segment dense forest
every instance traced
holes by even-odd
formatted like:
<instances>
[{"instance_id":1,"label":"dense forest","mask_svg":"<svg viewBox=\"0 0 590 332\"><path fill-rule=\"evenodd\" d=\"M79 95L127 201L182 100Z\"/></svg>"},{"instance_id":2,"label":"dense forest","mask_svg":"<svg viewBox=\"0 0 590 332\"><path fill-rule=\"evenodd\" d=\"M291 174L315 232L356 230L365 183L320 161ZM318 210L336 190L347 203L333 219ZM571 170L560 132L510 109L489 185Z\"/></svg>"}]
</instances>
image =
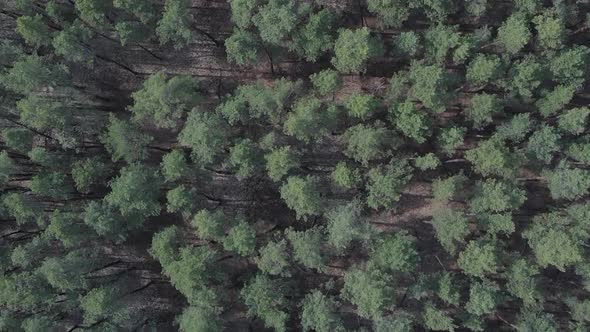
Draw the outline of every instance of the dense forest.
<instances>
[{"instance_id":1,"label":"dense forest","mask_svg":"<svg viewBox=\"0 0 590 332\"><path fill-rule=\"evenodd\" d=\"M586 78L590 73L590 0L0 0L0 331L16 332L89 331L179 331L184 332L249 331L383 332L454 331L584 332L590 330L590 91Z\"/></svg>"}]
</instances>

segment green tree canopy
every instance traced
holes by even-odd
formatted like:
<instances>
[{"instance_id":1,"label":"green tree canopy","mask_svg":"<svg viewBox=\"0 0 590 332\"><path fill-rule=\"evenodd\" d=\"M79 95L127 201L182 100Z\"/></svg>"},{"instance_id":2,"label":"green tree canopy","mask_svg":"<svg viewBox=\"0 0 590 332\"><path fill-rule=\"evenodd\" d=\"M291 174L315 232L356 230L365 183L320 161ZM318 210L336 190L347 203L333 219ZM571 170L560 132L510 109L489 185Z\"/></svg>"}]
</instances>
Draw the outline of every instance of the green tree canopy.
<instances>
[{"instance_id":1,"label":"green tree canopy","mask_svg":"<svg viewBox=\"0 0 590 332\"><path fill-rule=\"evenodd\" d=\"M316 289L306 295L301 304L302 306L301 323L304 331L331 332L340 332L345 330L343 321L337 312L338 304L332 297L325 295L319 290Z\"/></svg>"},{"instance_id":2,"label":"green tree canopy","mask_svg":"<svg viewBox=\"0 0 590 332\"><path fill-rule=\"evenodd\" d=\"M383 46L378 38L372 36L368 28L364 27L356 30L346 29L339 31L339 35L335 43L334 50L335 55L332 59L332 63L338 71L343 73L360 72L364 72L368 61L372 58L380 56L384 53Z\"/></svg>"},{"instance_id":3,"label":"green tree canopy","mask_svg":"<svg viewBox=\"0 0 590 332\"><path fill-rule=\"evenodd\" d=\"M254 229L248 223L244 221L240 221L237 225L233 226L229 231L227 235L223 240L223 244L225 249L229 251L233 251L237 253L242 256L249 256L253 254L255 250L256 242L256 233Z\"/></svg>"},{"instance_id":4,"label":"green tree canopy","mask_svg":"<svg viewBox=\"0 0 590 332\"><path fill-rule=\"evenodd\" d=\"M161 209L158 201L160 194L160 185L162 181L158 172L146 166L139 164L132 164L121 169L119 176L114 179L110 184L111 192L105 197L105 201L111 205L118 208L124 217L137 216L142 217L146 217L158 215Z\"/></svg>"},{"instance_id":5,"label":"green tree canopy","mask_svg":"<svg viewBox=\"0 0 590 332\"><path fill-rule=\"evenodd\" d=\"M219 116L213 113L203 112L197 109L193 109L189 114L184 128L179 135L179 140L182 145L192 148L191 157L194 162L199 165L206 165L214 162L222 151L226 143L229 133L226 125Z\"/></svg>"},{"instance_id":6,"label":"green tree canopy","mask_svg":"<svg viewBox=\"0 0 590 332\"><path fill-rule=\"evenodd\" d=\"M153 139L153 137L143 131L138 127L125 120L121 120L111 114L109 117L110 122L106 132L103 133L101 139L107 149L111 155L113 161L124 160L129 163L145 159L148 154L147 146Z\"/></svg>"},{"instance_id":7,"label":"green tree canopy","mask_svg":"<svg viewBox=\"0 0 590 332\"><path fill-rule=\"evenodd\" d=\"M368 193L367 202L368 206L374 209L384 208L387 209L393 209L401 197L401 192L412 177L411 168L405 160L400 161L392 159L390 163L386 165L371 169L368 174L368 180L367 189Z\"/></svg>"},{"instance_id":8,"label":"green tree canopy","mask_svg":"<svg viewBox=\"0 0 590 332\"><path fill-rule=\"evenodd\" d=\"M366 165L367 165L369 161L387 156L389 153L389 149L395 146L393 135L390 130L385 127L382 123L378 123L374 126L359 124L349 128L344 132L343 136L346 146L344 153L351 158Z\"/></svg>"},{"instance_id":9,"label":"green tree canopy","mask_svg":"<svg viewBox=\"0 0 590 332\"><path fill-rule=\"evenodd\" d=\"M371 226L363 215L363 208L362 203L358 200L354 200L349 203L338 206L329 211L326 216L328 221L327 228L327 235L328 243L338 251L342 251L348 248L353 242L358 241L365 242L369 240L372 234Z\"/></svg>"},{"instance_id":10,"label":"green tree canopy","mask_svg":"<svg viewBox=\"0 0 590 332\"><path fill-rule=\"evenodd\" d=\"M280 193L281 197L285 202L289 208L293 209L296 213L297 219L301 219L306 220L308 217L321 214L322 208L321 199L318 187L318 179L311 176L304 177L298 176L290 176L280 189Z\"/></svg>"},{"instance_id":11,"label":"green tree canopy","mask_svg":"<svg viewBox=\"0 0 590 332\"><path fill-rule=\"evenodd\" d=\"M392 286L392 277L376 268L369 267L365 269L353 268L347 271L344 277L344 286L342 290L342 296L356 306L358 314L367 318L376 318L381 317L385 309L393 303L394 297L394 289Z\"/></svg>"},{"instance_id":12,"label":"green tree canopy","mask_svg":"<svg viewBox=\"0 0 590 332\"><path fill-rule=\"evenodd\" d=\"M252 316L257 316L261 318L266 326L280 332L286 331L286 326L289 315L287 310L288 306L288 301L286 295L286 285L279 280L274 280L262 274L257 274L241 291L242 298L248 307L248 313Z\"/></svg>"},{"instance_id":13,"label":"green tree canopy","mask_svg":"<svg viewBox=\"0 0 590 332\"><path fill-rule=\"evenodd\" d=\"M191 15L189 11L189 7L190 5L188 0L166 0L162 17L161 17L156 28L156 32L161 44L171 43L175 49L180 49L189 44L192 40L194 35L191 29Z\"/></svg>"},{"instance_id":14,"label":"green tree canopy","mask_svg":"<svg viewBox=\"0 0 590 332\"><path fill-rule=\"evenodd\" d=\"M143 83L142 88L132 94L135 103L128 109L134 114L135 121L153 120L158 127L167 128L172 128L177 124L178 120L182 118L185 112L190 110L195 107L200 99L197 80L189 76L176 76L169 78L164 72L159 72L149 76Z\"/></svg>"}]
</instances>

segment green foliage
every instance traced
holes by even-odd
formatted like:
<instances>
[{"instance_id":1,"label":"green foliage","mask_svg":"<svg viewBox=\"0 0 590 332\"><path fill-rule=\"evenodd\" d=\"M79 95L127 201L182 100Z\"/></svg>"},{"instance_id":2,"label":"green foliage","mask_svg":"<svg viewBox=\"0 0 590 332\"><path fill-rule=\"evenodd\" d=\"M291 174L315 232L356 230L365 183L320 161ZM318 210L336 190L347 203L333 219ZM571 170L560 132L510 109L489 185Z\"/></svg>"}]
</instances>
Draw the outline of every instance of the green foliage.
<instances>
[{"instance_id":1,"label":"green foliage","mask_svg":"<svg viewBox=\"0 0 590 332\"><path fill-rule=\"evenodd\" d=\"M21 121L33 128L39 130L45 130L54 128L59 129L64 128L70 122L71 114L62 103L52 101L49 99L31 95L26 98L19 100L16 105L19 112Z\"/></svg>"},{"instance_id":2,"label":"green foliage","mask_svg":"<svg viewBox=\"0 0 590 332\"><path fill-rule=\"evenodd\" d=\"M420 35L413 31L404 31L399 34L395 39L396 51L400 53L405 56L413 57L417 55L421 48Z\"/></svg>"},{"instance_id":3,"label":"green foliage","mask_svg":"<svg viewBox=\"0 0 590 332\"><path fill-rule=\"evenodd\" d=\"M427 304L422 315L422 318L426 327L431 330L438 331L446 331L453 332L457 326L453 324L453 319L450 317L443 311L434 307L432 304Z\"/></svg>"},{"instance_id":4,"label":"green foliage","mask_svg":"<svg viewBox=\"0 0 590 332\"><path fill-rule=\"evenodd\" d=\"M368 10L372 13L377 14L380 20L384 26L389 27L397 27L401 26L408 17L410 13L408 4L403 0L368 0L367 2Z\"/></svg>"},{"instance_id":5,"label":"green foliage","mask_svg":"<svg viewBox=\"0 0 590 332\"><path fill-rule=\"evenodd\" d=\"M92 324L104 320L111 319L115 321L124 321L126 318L122 304L118 300L120 290L114 287L103 286L91 290L80 299L80 306L83 312L84 322L87 324Z\"/></svg>"},{"instance_id":6,"label":"green foliage","mask_svg":"<svg viewBox=\"0 0 590 332\"><path fill-rule=\"evenodd\" d=\"M162 45L169 43L172 43L175 49L180 49L190 43L193 37L193 33L190 27L191 23L190 24L191 15L189 11L189 1L185 0L166 0L162 17L159 21L156 29L156 33Z\"/></svg>"},{"instance_id":7,"label":"green foliage","mask_svg":"<svg viewBox=\"0 0 590 332\"><path fill-rule=\"evenodd\" d=\"M261 168L260 152L254 143L249 139L243 139L230 148L228 163L232 169L236 170L236 175L241 178L246 178L255 175Z\"/></svg>"},{"instance_id":8,"label":"green foliage","mask_svg":"<svg viewBox=\"0 0 590 332\"><path fill-rule=\"evenodd\" d=\"M461 127L446 127L448 128L443 128L439 136L438 141L441 148L447 155L451 155L454 153L455 149L462 145L464 141L464 137L466 133L466 129Z\"/></svg>"},{"instance_id":9,"label":"green foliage","mask_svg":"<svg viewBox=\"0 0 590 332\"><path fill-rule=\"evenodd\" d=\"M288 301L286 297L286 287L281 281L271 279L264 275L258 274L242 289L241 294L244 301L248 307L248 312L250 316L257 316L262 319L266 327L272 328L278 332L285 332L287 321L289 317L287 309Z\"/></svg>"},{"instance_id":10,"label":"green foliage","mask_svg":"<svg viewBox=\"0 0 590 332\"><path fill-rule=\"evenodd\" d=\"M308 61L315 62L319 57L332 49L334 44L334 26L337 18L333 11L328 9L324 9L318 12L310 14L306 24L298 29L294 34L293 39L293 44L289 47L297 52L297 53Z\"/></svg>"},{"instance_id":11,"label":"green foliage","mask_svg":"<svg viewBox=\"0 0 590 332\"><path fill-rule=\"evenodd\" d=\"M0 76L0 82L9 90L19 93L26 94L46 88L54 88L65 83L66 74L67 70L63 67L51 63L45 58L36 55L18 56L18 61L14 62L9 70Z\"/></svg>"},{"instance_id":12,"label":"green foliage","mask_svg":"<svg viewBox=\"0 0 590 332\"><path fill-rule=\"evenodd\" d=\"M376 268L369 267L365 269L353 268L347 271L344 277L344 286L342 290L342 296L356 306L359 315L366 318L376 318L381 317L385 309L393 303L394 291L392 287L392 277Z\"/></svg>"},{"instance_id":13,"label":"green foliage","mask_svg":"<svg viewBox=\"0 0 590 332\"><path fill-rule=\"evenodd\" d=\"M565 271L567 267L571 266L582 261L583 252L577 237L580 234L571 234L572 230L568 224L568 220L556 213L542 214L534 217L530 226L521 235L527 240L534 253L538 263L542 267L546 267L552 265L561 271Z\"/></svg>"},{"instance_id":14,"label":"green foliage","mask_svg":"<svg viewBox=\"0 0 590 332\"><path fill-rule=\"evenodd\" d=\"M373 95L356 92L349 96L345 102L345 106L347 109L350 116L358 118L365 120L371 117L375 112L379 105L379 102Z\"/></svg>"},{"instance_id":15,"label":"green foliage","mask_svg":"<svg viewBox=\"0 0 590 332\"><path fill-rule=\"evenodd\" d=\"M54 332L58 331L58 327L55 323L50 317L43 316L34 317L28 318L23 321L21 326L24 332Z\"/></svg>"},{"instance_id":16,"label":"green foliage","mask_svg":"<svg viewBox=\"0 0 590 332\"><path fill-rule=\"evenodd\" d=\"M533 128L533 123L530 117L530 113L522 113L513 116L510 121L498 126L495 135L493 136L499 140L510 140L515 142L519 142L523 140L526 136L529 131Z\"/></svg>"},{"instance_id":17,"label":"green foliage","mask_svg":"<svg viewBox=\"0 0 590 332\"><path fill-rule=\"evenodd\" d=\"M394 315L388 317L376 320L374 323L374 332L409 332L413 331L413 322L411 318L407 316L392 316Z\"/></svg>"},{"instance_id":18,"label":"green foliage","mask_svg":"<svg viewBox=\"0 0 590 332\"><path fill-rule=\"evenodd\" d=\"M0 186L6 185L9 180L11 175L17 171L16 165L12 158L8 154L6 150L0 152Z\"/></svg>"},{"instance_id":19,"label":"green foliage","mask_svg":"<svg viewBox=\"0 0 590 332\"><path fill-rule=\"evenodd\" d=\"M208 308L193 306L189 306L188 308L184 309L181 315L176 318L180 332L199 332L218 331L222 330L222 321L215 311Z\"/></svg>"},{"instance_id":20,"label":"green foliage","mask_svg":"<svg viewBox=\"0 0 590 332\"><path fill-rule=\"evenodd\" d=\"M143 26L140 22L130 21L124 22L117 22L114 27L122 46L128 45L134 42L143 42L151 36L151 32L148 27Z\"/></svg>"},{"instance_id":21,"label":"green foliage","mask_svg":"<svg viewBox=\"0 0 590 332\"><path fill-rule=\"evenodd\" d=\"M478 17L480 17L485 14L487 5L487 0L474 0L476 1L471 1L467 3L466 2L465 8L467 12L471 15Z\"/></svg>"},{"instance_id":22,"label":"green foliage","mask_svg":"<svg viewBox=\"0 0 590 332\"><path fill-rule=\"evenodd\" d=\"M114 241L116 243L120 243L126 240L129 231L139 227L141 224L141 219L133 217L124 218L114 207L110 206L103 201L92 201L86 206L82 216L84 223L92 228L98 235Z\"/></svg>"},{"instance_id":23,"label":"green foliage","mask_svg":"<svg viewBox=\"0 0 590 332\"><path fill-rule=\"evenodd\" d=\"M542 294L539 288L536 276L538 276L540 272L537 266L528 262L524 258L519 258L512 263L507 272L507 278L508 282L506 287L509 293L522 300L525 305L531 305L542 299Z\"/></svg>"},{"instance_id":24,"label":"green foliage","mask_svg":"<svg viewBox=\"0 0 590 332\"><path fill-rule=\"evenodd\" d=\"M590 162L590 144L584 143L577 144L575 143L570 145L566 151L567 156L581 162L586 164Z\"/></svg>"},{"instance_id":25,"label":"green foliage","mask_svg":"<svg viewBox=\"0 0 590 332\"><path fill-rule=\"evenodd\" d=\"M433 215L432 224L435 230L435 235L445 250L452 254L456 253L457 247L457 243L463 243L466 237L469 233L469 226L468 221L463 212L459 210L448 208L439 208L434 211Z\"/></svg>"},{"instance_id":26,"label":"green foliage","mask_svg":"<svg viewBox=\"0 0 590 332\"><path fill-rule=\"evenodd\" d=\"M75 184L76 188L79 192L86 193L90 192L93 185L98 184L107 177L110 172L110 166L104 163L100 157L90 157L74 162L72 166L71 174Z\"/></svg>"},{"instance_id":27,"label":"green foliage","mask_svg":"<svg viewBox=\"0 0 590 332\"><path fill-rule=\"evenodd\" d=\"M560 150L560 139L561 137L557 131L549 126L545 125L532 134L527 143L526 149L530 156L547 164L552 160L555 153Z\"/></svg>"},{"instance_id":28,"label":"green foliage","mask_svg":"<svg viewBox=\"0 0 590 332\"><path fill-rule=\"evenodd\" d=\"M372 58L381 56L384 52L383 46L381 42L378 38L371 36L369 29L365 27L354 30L348 29L343 29L339 31L339 35L335 43L334 50L335 55L332 59L332 63L339 72L346 73L355 73L364 72L368 61Z\"/></svg>"},{"instance_id":29,"label":"green foliage","mask_svg":"<svg viewBox=\"0 0 590 332\"><path fill-rule=\"evenodd\" d=\"M180 236L180 231L177 226L170 226L154 234L149 251L150 255L158 260L163 267L168 267L179 258Z\"/></svg>"},{"instance_id":30,"label":"green foliage","mask_svg":"<svg viewBox=\"0 0 590 332\"><path fill-rule=\"evenodd\" d=\"M188 76L175 76L169 79L166 74L162 72L158 72L149 76L143 83L142 88L131 95L134 100L134 104L128 109L133 113L135 121L153 120L156 125L161 128L173 128L183 116L185 112L195 107L200 99L198 92L198 83L195 78Z\"/></svg>"},{"instance_id":31,"label":"green foliage","mask_svg":"<svg viewBox=\"0 0 590 332\"><path fill-rule=\"evenodd\" d=\"M167 192L167 212L173 213L180 212L184 218L188 218L192 213L196 205L196 191L194 188L190 189L183 185L181 185Z\"/></svg>"},{"instance_id":32,"label":"green foliage","mask_svg":"<svg viewBox=\"0 0 590 332\"><path fill-rule=\"evenodd\" d=\"M509 73L511 80L509 83L509 87L513 94L526 98L531 98L536 90L541 84L544 74L544 67L532 57L527 57L515 63Z\"/></svg>"},{"instance_id":33,"label":"green foliage","mask_svg":"<svg viewBox=\"0 0 590 332\"><path fill-rule=\"evenodd\" d=\"M310 97L306 97L297 101L293 106L292 112L288 116L284 123L284 132L287 134L307 143L312 140L316 140L327 134L336 124L337 108L333 105L326 105L319 99Z\"/></svg>"},{"instance_id":34,"label":"green foliage","mask_svg":"<svg viewBox=\"0 0 590 332\"><path fill-rule=\"evenodd\" d=\"M256 36L248 31L238 29L233 32L233 34L225 40L225 47L228 60L239 65L242 65L255 62L257 60L259 52L259 43L256 38ZM233 5L236 1L232 1Z\"/></svg>"},{"instance_id":35,"label":"green foliage","mask_svg":"<svg viewBox=\"0 0 590 332\"><path fill-rule=\"evenodd\" d=\"M334 70L330 69L326 69L321 71L310 76L310 80L313 85L315 91L321 95L327 95L335 92L339 89L342 84L342 79L338 72Z\"/></svg>"},{"instance_id":36,"label":"green foliage","mask_svg":"<svg viewBox=\"0 0 590 332\"><path fill-rule=\"evenodd\" d=\"M564 49L552 58L549 65L549 68L555 80L561 84L568 86L572 86L579 87L585 82L585 72L588 66L588 58L590 53L587 47L583 46L572 46L574 47Z\"/></svg>"},{"instance_id":37,"label":"green foliage","mask_svg":"<svg viewBox=\"0 0 590 332\"><path fill-rule=\"evenodd\" d=\"M193 109L189 114L184 128L179 135L179 140L182 145L190 147L192 151L191 156L192 160L199 165L207 165L215 161L226 143L229 133L226 125L217 114L206 112L202 112L197 109Z\"/></svg>"},{"instance_id":38,"label":"green foliage","mask_svg":"<svg viewBox=\"0 0 590 332\"><path fill-rule=\"evenodd\" d=\"M424 171L427 170L431 170L435 169L441 165L440 161L436 155L432 153L428 153L428 154L421 156L417 157L415 160L415 166L420 169Z\"/></svg>"},{"instance_id":39,"label":"green foliage","mask_svg":"<svg viewBox=\"0 0 590 332\"><path fill-rule=\"evenodd\" d=\"M485 212L499 212L508 211L519 208L526 201L526 192L523 190L518 188L514 183L501 181L493 179L488 179L484 182L478 182L475 192L474 198L469 202L469 206L472 211L477 214Z\"/></svg>"},{"instance_id":40,"label":"green foliage","mask_svg":"<svg viewBox=\"0 0 590 332\"><path fill-rule=\"evenodd\" d=\"M75 22L75 23L65 28L56 34L52 41L52 45L54 48L56 54L63 56L66 60L83 64L89 66L94 62L94 54L93 50L86 46L87 42L93 37L93 32L91 29L79 22Z\"/></svg>"},{"instance_id":41,"label":"green foliage","mask_svg":"<svg viewBox=\"0 0 590 332\"><path fill-rule=\"evenodd\" d=\"M19 273L14 273L0 279L0 302L6 308L11 311L26 310L36 310L44 308L54 302L55 295L51 287L47 282L42 274L37 272L24 271Z\"/></svg>"},{"instance_id":42,"label":"green foliage","mask_svg":"<svg viewBox=\"0 0 590 332\"><path fill-rule=\"evenodd\" d=\"M229 231L227 235L223 240L223 245L225 250L232 251L237 253L242 256L249 256L253 254L255 250L256 240L256 232L248 223L244 221L240 221L237 225L233 226Z\"/></svg>"},{"instance_id":43,"label":"green foliage","mask_svg":"<svg viewBox=\"0 0 590 332\"><path fill-rule=\"evenodd\" d=\"M379 268L385 271L389 270L403 272L410 272L414 271L420 259L415 246L415 239L407 234L406 232L398 232L384 238L375 245L370 256L370 262L372 262Z\"/></svg>"},{"instance_id":44,"label":"green foliage","mask_svg":"<svg viewBox=\"0 0 590 332\"><path fill-rule=\"evenodd\" d=\"M266 168L268 172L269 177L274 181L280 181L284 176L288 175L289 171L299 166L299 160L295 153L292 150L290 146L284 146L273 150L269 153L265 155L266 164Z\"/></svg>"},{"instance_id":45,"label":"green foliage","mask_svg":"<svg viewBox=\"0 0 590 332\"><path fill-rule=\"evenodd\" d=\"M572 87L560 85L553 90L545 94L543 98L539 99L535 104L538 108L540 113L545 117L547 117L561 110L570 102L574 95L575 89Z\"/></svg>"},{"instance_id":46,"label":"green foliage","mask_svg":"<svg viewBox=\"0 0 590 332\"><path fill-rule=\"evenodd\" d=\"M522 15L517 14L513 14L506 20L498 30L497 42L502 46L504 50L510 54L516 54L528 43L531 36L526 20Z\"/></svg>"},{"instance_id":47,"label":"green foliage","mask_svg":"<svg viewBox=\"0 0 590 332\"><path fill-rule=\"evenodd\" d=\"M403 190L412 177L411 168L405 160L398 160L392 159L390 163L385 166L381 166L371 169L368 173L368 180L367 189L368 193L367 202L368 206L374 209L382 208L389 209L393 209L400 198Z\"/></svg>"},{"instance_id":48,"label":"green foliage","mask_svg":"<svg viewBox=\"0 0 590 332\"><path fill-rule=\"evenodd\" d=\"M284 239L278 242L274 241L269 242L264 247L259 250L259 257L256 258L256 263L259 269L263 272L271 275L290 276L290 273L287 271L290 265L287 243Z\"/></svg>"},{"instance_id":49,"label":"green foliage","mask_svg":"<svg viewBox=\"0 0 590 332\"><path fill-rule=\"evenodd\" d=\"M288 207L296 212L297 219L307 220L309 216L319 215L322 210L321 198L318 188L318 179L311 176L304 177L298 176L290 176L280 189L280 195Z\"/></svg>"},{"instance_id":50,"label":"green foliage","mask_svg":"<svg viewBox=\"0 0 590 332\"><path fill-rule=\"evenodd\" d=\"M105 21L106 13L109 9L111 1L93 0L79 0L81 1L76 1L75 5L76 9L79 13L80 17L96 25L99 25Z\"/></svg>"},{"instance_id":51,"label":"green foliage","mask_svg":"<svg viewBox=\"0 0 590 332\"><path fill-rule=\"evenodd\" d=\"M35 47L39 47L44 46L48 44L50 39L50 33L48 27L39 13L34 16L19 16L16 20L16 30L23 38L27 43Z\"/></svg>"},{"instance_id":52,"label":"green foliage","mask_svg":"<svg viewBox=\"0 0 590 332\"><path fill-rule=\"evenodd\" d=\"M514 233L515 229L515 225L512 219L512 215L509 213L504 213L502 214L483 214L478 217L478 221L485 229L488 234L495 234L502 233L508 235Z\"/></svg>"},{"instance_id":53,"label":"green foliage","mask_svg":"<svg viewBox=\"0 0 590 332\"><path fill-rule=\"evenodd\" d=\"M537 32L538 45L543 48L548 49L556 49L561 47L567 35L565 25L561 18L556 15L554 11L549 10L544 12L544 13L533 18L532 21L535 24L535 28Z\"/></svg>"},{"instance_id":54,"label":"green foliage","mask_svg":"<svg viewBox=\"0 0 590 332\"><path fill-rule=\"evenodd\" d=\"M492 139L482 142L475 148L466 152L465 158L474 165L475 171L484 176L494 175L506 178L510 178L515 175L521 162L519 156L509 151L509 149L501 142Z\"/></svg>"},{"instance_id":55,"label":"green foliage","mask_svg":"<svg viewBox=\"0 0 590 332\"><path fill-rule=\"evenodd\" d=\"M466 80L471 83L479 85L479 84L483 84L492 83L499 79L502 74L502 64L499 57L495 55L488 55L480 53L472 60L467 68L466 75Z\"/></svg>"},{"instance_id":56,"label":"green foliage","mask_svg":"<svg viewBox=\"0 0 590 332\"><path fill-rule=\"evenodd\" d=\"M86 289L89 284L89 280L85 278L85 274L93 269L96 262L95 257L90 251L80 249L69 252L64 257L50 257L45 259L39 269L39 271L46 279L50 285L60 291L70 291L82 289Z\"/></svg>"},{"instance_id":57,"label":"green foliage","mask_svg":"<svg viewBox=\"0 0 590 332\"><path fill-rule=\"evenodd\" d=\"M534 332L538 331L549 332L557 332L558 330L552 316L550 314L538 312L530 311L524 311L519 317L517 327L519 331L526 332Z\"/></svg>"},{"instance_id":58,"label":"green foliage","mask_svg":"<svg viewBox=\"0 0 590 332\"><path fill-rule=\"evenodd\" d=\"M460 35L457 31L457 26L447 26L442 24L438 24L430 27L426 32L424 37L425 41L426 58L432 62L441 63L445 60L450 50L459 45Z\"/></svg>"},{"instance_id":59,"label":"green foliage","mask_svg":"<svg viewBox=\"0 0 590 332\"><path fill-rule=\"evenodd\" d=\"M354 200L347 204L338 206L329 211L326 216L328 221L327 228L327 239L329 244L334 247L337 251L341 252L350 247L353 242L358 241L365 242L369 240L372 234L372 229L366 218L362 216L363 206L359 200Z\"/></svg>"},{"instance_id":60,"label":"green foliage","mask_svg":"<svg viewBox=\"0 0 590 332\"><path fill-rule=\"evenodd\" d=\"M412 62L409 74L409 78L412 84L411 94L417 99L423 103L425 107L436 113L444 112L446 105L451 97L449 92L450 84L450 78L443 68L437 65L426 65L416 62Z\"/></svg>"},{"instance_id":61,"label":"green foliage","mask_svg":"<svg viewBox=\"0 0 590 332\"><path fill-rule=\"evenodd\" d=\"M215 265L216 253L206 245L200 247L186 247L180 248L178 259L163 266L165 274L169 276L172 284L178 291L186 297L189 304L210 309L216 309L218 292L208 286L216 275L215 270Z\"/></svg>"},{"instance_id":62,"label":"green foliage","mask_svg":"<svg viewBox=\"0 0 590 332\"><path fill-rule=\"evenodd\" d=\"M482 282L475 282L471 284L469 295L469 299L465 307L468 312L474 315L480 316L494 312L496 307L500 302L498 285L492 282L486 281Z\"/></svg>"},{"instance_id":63,"label":"green foliage","mask_svg":"<svg viewBox=\"0 0 590 332\"><path fill-rule=\"evenodd\" d=\"M408 101L398 104L396 108L390 109L392 121L400 132L407 137L408 137L421 144L425 142L430 133L431 122L423 110L417 108L413 102Z\"/></svg>"},{"instance_id":64,"label":"green foliage","mask_svg":"<svg viewBox=\"0 0 590 332\"><path fill-rule=\"evenodd\" d=\"M101 138L107 150L111 155L113 161L125 160L126 162L130 163L147 158L148 153L147 146L153 139L149 134L145 133L138 127L125 120L121 120L111 114L109 117L110 122L106 132L104 132Z\"/></svg>"},{"instance_id":65,"label":"green foliage","mask_svg":"<svg viewBox=\"0 0 590 332\"><path fill-rule=\"evenodd\" d=\"M590 114L590 108L586 107L580 107L571 109L558 117L558 123L559 129L565 132L573 135L577 135L582 134L585 130L587 119Z\"/></svg>"},{"instance_id":66,"label":"green foliage","mask_svg":"<svg viewBox=\"0 0 590 332\"><path fill-rule=\"evenodd\" d=\"M231 17L232 22L236 24L239 28L246 28L251 25L255 10L260 1L258 0L235 0L230 2L232 16Z\"/></svg>"},{"instance_id":67,"label":"green foliage","mask_svg":"<svg viewBox=\"0 0 590 332\"><path fill-rule=\"evenodd\" d=\"M433 183L433 194L435 202L445 202L454 199L462 193L462 188L468 178L462 174L449 177L445 179L436 179Z\"/></svg>"},{"instance_id":68,"label":"green foliage","mask_svg":"<svg viewBox=\"0 0 590 332\"><path fill-rule=\"evenodd\" d=\"M81 222L79 213L68 212L64 212L57 210L50 215L50 222L46 229L47 236L60 241L64 247L68 248L80 246L82 244L90 238L88 228Z\"/></svg>"},{"instance_id":69,"label":"green foliage","mask_svg":"<svg viewBox=\"0 0 590 332\"><path fill-rule=\"evenodd\" d=\"M33 143L33 138L34 136L32 132L26 129L16 128L9 128L2 131L2 137L7 147L18 152L25 154L31 150Z\"/></svg>"},{"instance_id":70,"label":"green foliage","mask_svg":"<svg viewBox=\"0 0 590 332\"><path fill-rule=\"evenodd\" d=\"M192 225L197 229L197 233L201 238L209 240L220 240L224 235L224 225L226 219L224 213L220 210L213 212L206 210L200 210L194 217L192 221Z\"/></svg>"},{"instance_id":71,"label":"green foliage","mask_svg":"<svg viewBox=\"0 0 590 332\"><path fill-rule=\"evenodd\" d=\"M14 266L18 266L24 268L29 268L39 263L39 257L42 257L44 252L46 252L49 248L50 241L49 237L41 235L43 236L36 236L30 241L24 244L18 246L14 248L10 257L11 262Z\"/></svg>"},{"instance_id":72,"label":"green foliage","mask_svg":"<svg viewBox=\"0 0 590 332\"><path fill-rule=\"evenodd\" d=\"M161 164L161 170L163 175L166 180L170 182L179 180L185 176L189 175L190 167L183 151L179 149L176 149L168 153L163 156Z\"/></svg>"},{"instance_id":73,"label":"green foliage","mask_svg":"<svg viewBox=\"0 0 590 332\"><path fill-rule=\"evenodd\" d=\"M278 44L289 36L289 35L295 28L299 20L299 15L301 14L296 7L296 2L291 0L269 0L266 4L259 7L258 13L254 16L252 21L259 31L260 36L263 41L273 44Z\"/></svg>"},{"instance_id":74,"label":"green foliage","mask_svg":"<svg viewBox=\"0 0 590 332\"><path fill-rule=\"evenodd\" d=\"M366 165L372 160L384 157L388 154L388 150L392 145L393 134L379 122L374 126L359 124L348 128L344 133L342 137L346 145L344 152L347 156Z\"/></svg>"},{"instance_id":75,"label":"green foliage","mask_svg":"<svg viewBox=\"0 0 590 332\"><path fill-rule=\"evenodd\" d=\"M449 304L458 305L460 301L461 294L460 293L460 287L456 284L456 280L453 278L453 274L449 272L445 272L440 274L440 276L437 281L436 288L436 292L437 296L441 298L445 302Z\"/></svg>"},{"instance_id":76,"label":"green foliage","mask_svg":"<svg viewBox=\"0 0 590 332\"><path fill-rule=\"evenodd\" d=\"M29 187L33 193L55 199L65 199L69 197L72 189L65 174L57 172L44 172L36 175L31 178L31 182Z\"/></svg>"},{"instance_id":77,"label":"green foliage","mask_svg":"<svg viewBox=\"0 0 590 332\"><path fill-rule=\"evenodd\" d=\"M479 128L485 125L493 122L493 116L496 115L502 111L502 106L500 101L496 95L483 93L481 94L477 94L472 97L470 106L466 110L466 114L469 119L473 122L475 127Z\"/></svg>"},{"instance_id":78,"label":"green foliage","mask_svg":"<svg viewBox=\"0 0 590 332\"><path fill-rule=\"evenodd\" d=\"M132 164L121 169L119 176L110 183L111 191L105 198L106 202L111 205L118 208L124 217L135 216L142 217L157 216L160 212L160 205L158 201L160 194L160 186L162 181L158 172L146 166L138 164Z\"/></svg>"},{"instance_id":79,"label":"green foliage","mask_svg":"<svg viewBox=\"0 0 590 332\"><path fill-rule=\"evenodd\" d=\"M43 210L39 202L33 200L31 196L20 193L12 192L14 193L9 193L2 196L2 203L9 215L15 217L17 224L25 224L31 222L43 223Z\"/></svg>"},{"instance_id":80,"label":"green foliage","mask_svg":"<svg viewBox=\"0 0 590 332\"><path fill-rule=\"evenodd\" d=\"M332 332L341 332L345 330L343 321L337 312L338 308L338 303L332 297L325 295L319 290L316 289L306 295L301 304L302 308L301 323L303 331Z\"/></svg>"},{"instance_id":81,"label":"green foliage","mask_svg":"<svg viewBox=\"0 0 590 332\"><path fill-rule=\"evenodd\" d=\"M483 277L487 274L495 274L499 267L499 263L497 255L497 249L494 243L488 242L484 242L470 241L467 245L464 251L459 254L458 264L464 273L470 276Z\"/></svg>"},{"instance_id":82,"label":"green foliage","mask_svg":"<svg viewBox=\"0 0 590 332\"><path fill-rule=\"evenodd\" d=\"M295 231L291 229L287 230L286 235L293 248L293 255L295 260L299 262L304 266L308 268L322 270L325 261L322 250L323 235L321 229L317 228L312 228L304 231Z\"/></svg>"},{"instance_id":83,"label":"green foliage","mask_svg":"<svg viewBox=\"0 0 590 332\"><path fill-rule=\"evenodd\" d=\"M590 187L590 173L589 171L576 168L568 168L565 164L561 164L556 169L544 171L542 175L546 178L552 199L558 199L575 200L587 194Z\"/></svg>"},{"instance_id":84,"label":"green foliage","mask_svg":"<svg viewBox=\"0 0 590 332\"><path fill-rule=\"evenodd\" d=\"M331 177L333 181L337 186L348 189L354 188L360 184L362 180L360 170L356 168L350 167L346 162L340 161L336 166L332 172Z\"/></svg>"}]
</instances>

